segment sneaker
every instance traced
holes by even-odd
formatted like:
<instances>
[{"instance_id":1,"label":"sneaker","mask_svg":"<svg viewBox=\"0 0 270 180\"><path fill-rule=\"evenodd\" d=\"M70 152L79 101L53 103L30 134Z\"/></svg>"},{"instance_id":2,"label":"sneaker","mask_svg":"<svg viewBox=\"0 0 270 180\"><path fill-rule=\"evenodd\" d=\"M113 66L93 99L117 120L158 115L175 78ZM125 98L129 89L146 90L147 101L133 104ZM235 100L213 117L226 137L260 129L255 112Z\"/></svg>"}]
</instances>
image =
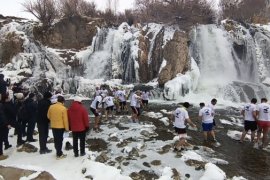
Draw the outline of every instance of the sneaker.
<instances>
[{"instance_id":1,"label":"sneaker","mask_svg":"<svg viewBox=\"0 0 270 180\"><path fill-rule=\"evenodd\" d=\"M85 156L87 154L84 152L79 154L81 155L79 156Z\"/></svg>"},{"instance_id":2,"label":"sneaker","mask_svg":"<svg viewBox=\"0 0 270 180\"><path fill-rule=\"evenodd\" d=\"M56 159L58 160L66 158L68 156L65 154L60 155L62 156L57 156Z\"/></svg>"},{"instance_id":3,"label":"sneaker","mask_svg":"<svg viewBox=\"0 0 270 180\"><path fill-rule=\"evenodd\" d=\"M4 149L6 150L12 147L13 146L9 144L7 145L6 145Z\"/></svg>"},{"instance_id":4,"label":"sneaker","mask_svg":"<svg viewBox=\"0 0 270 180\"><path fill-rule=\"evenodd\" d=\"M80 156L78 154L74 154L75 158L76 157Z\"/></svg>"},{"instance_id":5,"label":"sneaker","mask_svg":"<svg viewBox=\"0 0 270 180\"><path fill-rule=\"evenodd\" d=\"M6 155L2 155L4 154L0 155L0 161L3 160L7 159L9 157Z\"/></svg>"},{"instance_id":6,"label":"sneaker","mask_svg":"<svg viewBox=\"0 0 270 180\"><path fill-rule=\"evenodd\" d=\"M46 150L40 150L40 154L44 154L51 153L53 151L49 149L44 149Z\"/></svg>"}]
</instances>

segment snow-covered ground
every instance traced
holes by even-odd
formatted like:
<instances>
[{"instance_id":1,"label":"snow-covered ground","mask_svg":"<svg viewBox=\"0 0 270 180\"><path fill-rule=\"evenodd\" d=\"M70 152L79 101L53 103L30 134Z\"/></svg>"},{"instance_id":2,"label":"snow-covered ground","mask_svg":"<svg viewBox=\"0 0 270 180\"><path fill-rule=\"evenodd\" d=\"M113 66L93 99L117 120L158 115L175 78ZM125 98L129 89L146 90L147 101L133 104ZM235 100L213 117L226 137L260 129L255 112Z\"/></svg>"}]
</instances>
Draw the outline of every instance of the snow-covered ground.
<instances>
[{"instance_id":1,"label":"snow-covered ground","mask_svg":"<svg viewBox=\"0 0 270 180\"><path fill-rule=\"evenodd\" d=\"M221 180L226 179L226 174L214 164L228 164L227 161L217 158L215 151L209 147L199 146L195 149L193 145L181 153L173 152L173 144L179 139L177 135L171 140L166 141L156 140L157 134L155 131L157 127L151 122L132 123L129 116L118 116L110 122L106 122L101 126L102 132L97 133L92 131L88 134L87 139L95 144L96 139L102 139L108 146L100 151L92 151L86 148L86 156L75 158L72 150L63 152L67 154L67 158L60 160L56 160L55 152L53 143L48 143L48 148L53 150L53 153L41 155L37 152L33 153L17 152L16 143L16 136L8 137L13 147L4 153L10 156L7 160L1 161L1 165L8 166L37 171L36 173L20 179L26 180L38 176L42 171L46 171L52 174L57 180L64 180L85 179L90 176L94 179L98 180L111 179L120 180L131 179L130 174L134 173L138 173L143 170L147 171L158 176L160 180L168 180L173 179L174 170L178 171L182 179ZM169 113L164 109L159 112L144 112L145 115L162 122L166 125L167 121L164 116ZM106 159L104 163L97 162L98 157L105 153ZM64 137L63 150L68 140L72 145L72 138ZM39 147L38 142L32 143L32 145ZM194 165L188 165L188 162L195 162ZM243 177L234 177L234 180L241 179ZM10 136L14 133L12 129ZM51 131L49 136L53 137ZM34 138L38 138L37 134Z\"/></svg>"}]
</instances>

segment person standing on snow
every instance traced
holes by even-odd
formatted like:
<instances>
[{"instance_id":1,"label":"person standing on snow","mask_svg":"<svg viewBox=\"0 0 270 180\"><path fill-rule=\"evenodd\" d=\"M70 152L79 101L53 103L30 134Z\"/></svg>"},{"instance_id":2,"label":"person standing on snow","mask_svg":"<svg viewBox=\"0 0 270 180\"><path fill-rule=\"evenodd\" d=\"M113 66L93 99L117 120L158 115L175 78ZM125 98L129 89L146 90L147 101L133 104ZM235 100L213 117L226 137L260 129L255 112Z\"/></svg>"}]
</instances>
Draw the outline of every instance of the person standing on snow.
<instances>
[{"instance_id":1,"label":"person standing on snow","mask_svg":"<svg viewBox=\"0 0 270 180\"><path fill-rule=\"evenodd\" d=\"M58 102L50 106L48 111L47 116L50 121L51 126L54 138L54 143L56 151L56 160L66 158L67 154L63 154L62 150L63 136L65 131L69 131L69 127L68 118L67 109L64 105L65 100L63 96L59 95L57 98L57 100Z\"/></svg>"},{"instance_id":2,"label":"person standing on snow","mask_svg":"<svg viewBox=\"0 0 270 180\"><path fill-rule=\"evenodd\" d=\"M80 156L84 156L85 154L85 141L86 133L89 129L89 121L88 114L81 102L82 100L80 97L76 96L69 109L68 110L68 116L70 128L71 132L72 130L73 142L73 146L74 156L77 157L79 156L78 152L78 140L80 140Z\"/></svg>"}]
</instances>

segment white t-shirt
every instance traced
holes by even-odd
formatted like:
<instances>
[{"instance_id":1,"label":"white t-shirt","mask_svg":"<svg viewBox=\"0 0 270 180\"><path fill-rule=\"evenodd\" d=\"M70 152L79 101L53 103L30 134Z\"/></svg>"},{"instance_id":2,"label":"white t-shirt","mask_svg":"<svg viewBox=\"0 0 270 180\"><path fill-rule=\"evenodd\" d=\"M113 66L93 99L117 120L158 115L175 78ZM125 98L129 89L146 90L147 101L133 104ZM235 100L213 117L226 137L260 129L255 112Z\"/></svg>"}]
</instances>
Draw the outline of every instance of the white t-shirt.
<instances>
[{"instance_id":1,"label":"white t-shirt","mask_svg":"<svg viewBox=\"0 0 270 180\"><path fill-rule=\"evenodd\" d=\"M95 96L99 96L101 94L101 90L96 90L95 95Z\"/></svg>"},{"instance_id":2,"label":"white t-shirt","mask_svg":"<svg viewBox=\"0 0 270 180\"><path fill-rule=\"evenodd\" d=\"M257 106L257 111L259 111L259 115L258 120L263 121L270 121L270 105L266 103L262 103Z\"/></svg>"},{"instance_id":3,"label":"white t-shirt","mask_svg":"<svg viewBox=\"0 0 270 180\"><path fill-rule=\"evenodd\" d=\"M253 114L255 111L256 113L257 108L255 104L251 103L247 103L249 104L244 105L242 109L244 112L244 120L249 121L255 121Z\"/></svg>"},{"instance_id":4,"label":"white t-shirt","mask_svg":"<svg viewBox=\"0 0 270 180\"><path fill-rule=\"evenodd\" d=\"M105 102L107 107L114 106L113 98L114 99L112 96L106 96L103 101L104 102Z\"/></svg>"},{"instance_id":5,"label":"white t-shirt","mask_svg":"<svg viewBox=\"0 0 270 180\"><path fill-rule=\"evenodd\" d=\"M149 100L149 94L151 93L147 92L142 92L142 100Z\"/></svg>"},{"instance_id":6,"label":"white t-shirt","mask_svg":"<svg viewBox=\"0 0 270 180\"><path fill-rule=\"evenodd\" d=\"M212 112L213 119L214 119L215 111L214 107L216 107L214 105L210 103L211 104L206 105L208 106L205 106L211 108Z\"/></svg>"},{"instance_id":7,"label":"white t-shirt","mask_svg":"<svg viewBox=\"0 0 270 180\"><path fill-rule=\"evenodd\" d=\"M101 90L99 91L106 96L107 96L108 92L108 90L106 89Z\"/></svg>"},{"instance_id":8,"label":"white t-shirt","mask_svg":"<svg viewBox=\"0 0 270 180\"><path fill-rule=\"evenodd\" d=\"M119 97L120 102L122 102L126 101L125 95L125 91L118 90L117 95L118 99Z\"/></svg>"},{"instance_id":9,"label":"white t-shirt","mask_svg":"<svg viewBox=\"0 0 270 180\"><path fill-rule=\"evenodd\" d=\"M211 108L209 107L202 107L204 108L200 109L199 114L200 117L202 117L202 122L205 123L213 123L213 112Z\"/></svg>"},{"instance_id":10,"label":"white t-shirt","mask_svg":"<svg viewBox=\"0 0 270 180\"><path fill-rule=\"evenodd\" d=\"M139 101L139 99L140 97L134 93L131 98L131 101L130 101L130 106L133 106L133 107L139 107L137 105ZM139 106L140 107L140 106Z\"/></svg>"},{"instance_id":11,"label":"white t-shirt","mask_svg":"<svg viewBox=\"0 0 270 180\"><path fill-rule=\"evenodd\" d=\"M96 103L99 102L99 106L98 104L99 108L101 106L102 98L100 95L96 96L95 98L92 102L90 107L94 109L96 109Z\"/></svg>"},{"instance_id":12,"label":"white t-shirt","mask_svg":"<svg viewBox=\"0 0 270 180\"><path fill-rule=\"evenodd\" d=\"M189 117L187 110L184 108L177 108L174 112L175 120L173 125L178 128L186 128L185 122Z\"/></svg>"}]
</instances>

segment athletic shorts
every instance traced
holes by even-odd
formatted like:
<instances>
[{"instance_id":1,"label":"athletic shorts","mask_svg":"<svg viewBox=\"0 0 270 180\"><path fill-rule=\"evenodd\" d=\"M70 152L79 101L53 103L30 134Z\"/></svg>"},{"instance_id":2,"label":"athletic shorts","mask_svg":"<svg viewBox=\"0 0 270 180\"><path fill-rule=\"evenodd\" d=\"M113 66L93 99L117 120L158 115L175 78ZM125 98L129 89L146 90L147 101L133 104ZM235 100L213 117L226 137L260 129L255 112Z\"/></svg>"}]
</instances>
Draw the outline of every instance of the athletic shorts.
<instances>
[{"instance_id":1,"label":"athletic shorts","mask_svg":"<svg viewBox=\"0 0 270 180\"><path fill-rule=\"evenodd\" d=\"M263 129L268 128L270 128L270 121L265 121L259 120L258 122L258 126Z\"/></svg>"},{"instance_id":2,"label":"athletic shorts","mask_svg":"<svg viewBox=\"0 0 270 180\"><path fill-rule=\"evenodd\" d=\"M213 123L202 123L203 132L204 131L212 131L213 127Z\"/></svg>"},{"instance_id":3,"label":"athletic shorts","mask_svg":"<svg viewBox=\"0 0 270 180\"><path fill-rule=\"evenodd\" d=\"M106 107L107 112L109 110L113 111L114 107L115 106L108 106L110 107Z\"/></svg>"},{"instance_id":4,"label":"athletic shorts","mask_svg":"<svg viewBox=\"0 0 270 180\"><path fill-rule=\"evenodd\" d=\"M181 138L187 138L186 128L180 128L174 127L175 131L179 136Z\"/></svg>"},{"instance_id":5,"label":"athletic shorts","mask_svg":"<svg viewBox=\"0 0 270 180\"><path fill-rule=\"evenodd\" d=\"M99 115L99 113L97 113L96 109L92 108L90 108L91 112L96 116L94 117L98 117Z\"/></svg>"},{"instance_id":6,"label":"athletic shorts","mask_svg":"<svg viewBox=\"0 0 270 180\"><path fill-rule=\"evenodd\" d=\"M142 103L148 105L148 100L142 100Z\"/></svg>"},{"instance_id":7,"label":"athletic shorts","mask_svg":"<svg viewBox=\"0 0 270 180\"><path fill-rule=\"evenodd\" d=\"M126 101L122 101L124 102L119 102L120 106L126 106Z\"/></svg>"},{"instance_id":8,"label":"athletic shorts","mask_svg":"<svg viewBox=\"0 0 270 180\"><path fill-rule=\"evenodd\" d=\"M250 131L255 131L257 129L257 125L256 121L249 121L245 120L244 123L244 127L245 131L252 130Z\"/></svg>"},{"instance_id":9,"label":"athletic shorts","mask_svg":"<svg viewBox=\"0 0 270 180\"><path fill-rule=\"evenodd\" d=\"M136 114L138 117L140 114L140 108L132 106L131 107L131 108L134 114Z\"/></svg>"}]
</instances>

